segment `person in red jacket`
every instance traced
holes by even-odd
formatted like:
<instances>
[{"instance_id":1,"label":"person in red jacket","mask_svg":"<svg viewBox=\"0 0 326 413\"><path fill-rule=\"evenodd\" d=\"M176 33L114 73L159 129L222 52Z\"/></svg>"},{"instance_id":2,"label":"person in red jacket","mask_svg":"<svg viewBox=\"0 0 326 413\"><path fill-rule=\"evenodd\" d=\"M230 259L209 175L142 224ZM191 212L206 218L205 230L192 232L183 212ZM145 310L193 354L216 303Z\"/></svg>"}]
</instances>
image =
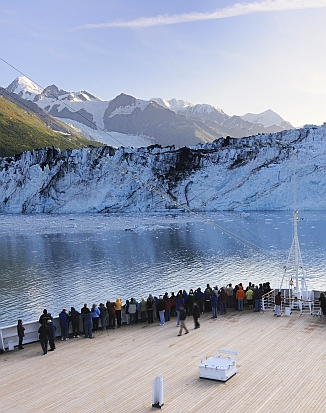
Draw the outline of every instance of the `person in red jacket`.
<instances>
[{"instance_id":1,"label":"person in red jacket","mask_svg":"<svg viewBox=\"0 0 326 413\"><path fill-rule=\"evenodd\" d=\"M115 302L111 302L108 300L106 304L107 310L108 310L109 322L109 326L107 326L111 329L114 329L115 327L115 312L116 304Z\"/></svg>"},{"instance_id":2,"label":"person in red jacket","mask_svg":"<svg viewBox=\"0 0 326 413\"><path fill-rule=\"evenodd\" d=\"M278 292L278 293L275 297L274 301L275 305L275 311L274 315L278 317L282 316L281 315L281 303L282 299L281 296L281 292Z\"/></svg>"}]
</instances>

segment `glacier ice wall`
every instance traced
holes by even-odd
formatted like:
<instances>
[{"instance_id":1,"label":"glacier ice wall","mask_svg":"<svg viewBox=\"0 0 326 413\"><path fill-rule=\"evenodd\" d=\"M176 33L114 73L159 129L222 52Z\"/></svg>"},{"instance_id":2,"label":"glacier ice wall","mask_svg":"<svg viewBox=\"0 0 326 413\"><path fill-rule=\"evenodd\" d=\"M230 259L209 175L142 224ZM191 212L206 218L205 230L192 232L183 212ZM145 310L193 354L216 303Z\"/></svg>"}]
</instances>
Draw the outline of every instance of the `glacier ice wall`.
<instances>
[{"instance_id":1,"label":"glacier ice wall","mask_svg":"<svg viewBox=\"0 0 326 413\"><path fill-rule=\"evenodd\" d=\"M301 129L244 138L221 138L212 143L202 144L192 147L161 147L157 145L144 148L114 148L107 146L98 148L92 147L62 152L54 148L26 152L11 158L0 159L0 213L73 213L96 212L148 212L172 210L212 211L221 210L292 210L294 205L299 209L326 209L326 124L320 127L308 126Z\"/></svg>"}]
</instances>

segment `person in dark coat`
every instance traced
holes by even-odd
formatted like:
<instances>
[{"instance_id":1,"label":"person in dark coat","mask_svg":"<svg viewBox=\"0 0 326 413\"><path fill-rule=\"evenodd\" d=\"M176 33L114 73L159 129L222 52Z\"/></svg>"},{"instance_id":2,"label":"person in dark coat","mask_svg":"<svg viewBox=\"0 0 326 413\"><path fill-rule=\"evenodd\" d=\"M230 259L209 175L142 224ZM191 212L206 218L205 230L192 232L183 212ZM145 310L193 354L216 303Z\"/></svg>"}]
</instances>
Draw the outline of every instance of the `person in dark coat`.
<instances>
[{"instance_id":1,"label":"person in dark coat","mask_svg":"<svg viewBox=\"0 0 326 413\"><path fill-rule=\"evenodd\" d=\"M70 316L70 318L72 326L73 338L75 338L79 337L79 325L80 313L73 307L71 307Z\"/></svg>"},{"instance_id":2,"label":"person in dark coat","mask_svg":"<svg viewBox=\"0 0 326 413\"><path fill-rule=\"evenodd\" d=\"M217 318L218 310L218 297L215 292L211 294L210 300L212 313L212 317L210 318ZM206 300L205 302L205 307L206 305Z\"/></svg>"},{"instance_id":3,"label":"person in dark coat","mask_svg":"<svg viewBox=\"0 0 326 413\"><path fill-rule=\"evenodd\" d=\"M199 286L195 292L195 295L194 300L198 303L201 313L203 313L204 294L201 290L201 289Z\"/></svg>"},{"instance_id":4,"label":"person in dark coat","mask_svg":"<svg viewBox=\"0 0 326 413\"><path fill-rule=\"evenodd\" d=\"M185 334L188 334L189 332L189 331L186 326L185 322L187 314L186 315L186 311L183 305L181 305L179 309L180 313L180 328L178 336L180 336L182 335L182 331L183 329L185 330Z\"/></svg>"},{"instance_id":5,"label":"person in dark coat","mask_svg":"<svg viewBox=\"0 0 326 413\"><path fill-rule=\"evenodd\" d=\"M63 309L59 315L59 319L61 330L61 340L68 340L69 338L69 320L68 315L66 309Z\"/></svg>"},{"instance_id":6,"label":"person in dark coat","mask_svg":"<svg viewBox=\"0 0 326 413\"><path fill-rule=\"evenodd\" d=\"M320 295L319 299L320 305L320 307L324 316L326 315L326 298L325 293L321 292Z\"/></svg>"},{"instance_id":7,"label":"person in dark coat","mask_svg":"<svg viewBox=\"0 0 326 413\"><path fill-rule=\"evenodd\" d=\"M92 338L92 314L89 308L86 307L82 315L84 327L85 334L85 338Z\"/></svg>"},{"instance_id":8,"label":"person in dark coat","mask_svg":"<svg viewBox=\"0 0 326 413\"><path fill-rule=\"evenodd\" d=\"M108 310L109 322L109 328L114 329L115 327L115 310L116 304L115 302L111 302L108 300L106 304L107 310Z\"/></svg>"},{"instance_id":9,"label":"person in dark coat","mask_svg":"<svg viewBox=\"0 0 326 413\"><path fill-rule=\"evenodd\" d=\"M49 336L51 332L50 329L47 324L47 321L44 320L43 323L38 330L40 342L43 351L43 355L47 354L48 348L48 344Z\"/></svg>"},{"instance_id":10,"label":"person in dark coat","mask_svg":"<svg viewBox=\"0 0 326 413\"><path fill-rule=\"evenodd\" d=\"M220 292L218 298L220 305L220 311L222 315L225 314L226 314L226 310L227 306L228 295L224 288L222 287Z\"/></svg>"},{"instance_id":11,"label":"person in dark coat","mask_svg":"<svg viewBox=\"0 0 326 413\"><path fill-rule=\"evenodd\" d=\"M25 336L25 329L23 325L23 323L21 319L19 319L17 325L17 332L19 340L18 347L20 349L24 349L22 345L24 336Z\"/></svg>"},{"instance_id":12,"label":"person in dark coat","mask_svg":"<svg viewBox=\"0 0 326 413\"><path fill-rule=\"evenodd\" d=\"M49 339L50 350L48 351L54 351L55 347L56 329L56 327L52 320L51 319L47 321L47 326L48 326L50 330Z\"/></svg>"},{"instance_id":13,"label":"person in dark coat","mask_svg":"<svg viewBox=\"0 0 326 413\"><path fill-rule=\"evenodd\" d=\"M192 314L193 312L193 317L194 321L195 329L200 328L200 322L199 324L198 320L200 317L201 311L200 313L200 308L196 300L194 303Z\"/></svg>"},{"instance_id":14,"label":"person in dark coat","mask_svg":"<svg viewBox=\"0 0 326 413\"><path fill-rule=\"evenodd\" d=\"M165 317L166 301L164 300L162 295L160 295L157 304L157 308L159 312L160 324L158 325L163 326L165 323Z\"/></svg>"},{"instance_id":15,"label":"person in dark coat","mask_svg":"<svg viewBox=\"0 0 326 413\"><path fill-rule=\"evenodd\" d=\"M148 322L149 324L153 323L153 319L154 303L153 297L150 293L146 303L147 309L148 318Z\"/></svg>"},{"instance_id":16,"label":"person in dark coat","mask_svg":"<svg viewBox=\"0 0 326 413\"><path fill-rule=\"evenodd\" d=\"M43 313L40 317L39 319L39 323L42 325L44 321L47 322L47 320L51 319L51 315L49 314L48 313L46 308L45 310L44 308Z\"/></svg>"}]
</instances>

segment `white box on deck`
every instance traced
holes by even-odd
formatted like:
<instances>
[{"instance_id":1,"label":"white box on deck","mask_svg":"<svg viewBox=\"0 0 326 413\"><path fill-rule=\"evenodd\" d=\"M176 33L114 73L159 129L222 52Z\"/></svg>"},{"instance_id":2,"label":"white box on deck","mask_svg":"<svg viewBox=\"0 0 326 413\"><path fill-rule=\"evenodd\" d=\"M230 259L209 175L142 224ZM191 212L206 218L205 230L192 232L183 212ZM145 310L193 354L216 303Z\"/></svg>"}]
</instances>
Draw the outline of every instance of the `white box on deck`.
<instances>
[{"instance_id":1,"label":"white box on deck","mask_svg":"<svg viewBox=\"0 0 326 413\"><path fill-rule=\"evenodd\" d=\"M236 374L237 370L236 364L236 360L229 357L223 357L219 354L226 354L237 355L238 353L234 351L226 350L218 350L218 354L216 356L208 358L204 361L199 364L199 377L220 381L227 381L231 377Z\"/></svg>"}]
</instances>

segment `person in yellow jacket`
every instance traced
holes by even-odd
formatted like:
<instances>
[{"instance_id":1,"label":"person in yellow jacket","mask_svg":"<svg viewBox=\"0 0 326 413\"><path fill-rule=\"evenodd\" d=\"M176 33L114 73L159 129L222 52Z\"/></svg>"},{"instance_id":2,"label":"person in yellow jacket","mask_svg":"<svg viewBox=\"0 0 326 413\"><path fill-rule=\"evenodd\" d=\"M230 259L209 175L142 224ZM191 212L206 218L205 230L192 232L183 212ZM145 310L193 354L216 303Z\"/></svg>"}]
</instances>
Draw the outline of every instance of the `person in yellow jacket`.
<instances>
[{"instance_id":1,"label":"person in yellow jacket","mask_svg":"<svg viewBox=\"0 0 326 413\"><path fill-rule=\"evenodd\" d=\"M115 307L115 313L117 321L117 327L121 327L122 319L121 311L122 307L122 302L120 298L118 297L115 302L116 306Z\"/></svg>"},{"instance_id":2,"label":"person in yellow jacket","mask_svg":"<svg viewBox=\"0 0 326 413\"><path fill-rule=\"evenodd\" d=\"M246 292L246 297L248 304L249 310L252 309L253 309L253 303L254 293L252 289L250 288L248 288Z\"/></svg>"},{"instance_id":3,"label":"person in yellow jacket","mask_svg":"<svg viewBox=\"0 0 326 413\"><path fill-rule=\"evenodd\" d=\"M245 295L245 291L244 293L242 285L240 282L239 287L239 288L236 293L236 297L238 304L238 311L243 311L243 307Z\"/></svg>"}]
</instances>

